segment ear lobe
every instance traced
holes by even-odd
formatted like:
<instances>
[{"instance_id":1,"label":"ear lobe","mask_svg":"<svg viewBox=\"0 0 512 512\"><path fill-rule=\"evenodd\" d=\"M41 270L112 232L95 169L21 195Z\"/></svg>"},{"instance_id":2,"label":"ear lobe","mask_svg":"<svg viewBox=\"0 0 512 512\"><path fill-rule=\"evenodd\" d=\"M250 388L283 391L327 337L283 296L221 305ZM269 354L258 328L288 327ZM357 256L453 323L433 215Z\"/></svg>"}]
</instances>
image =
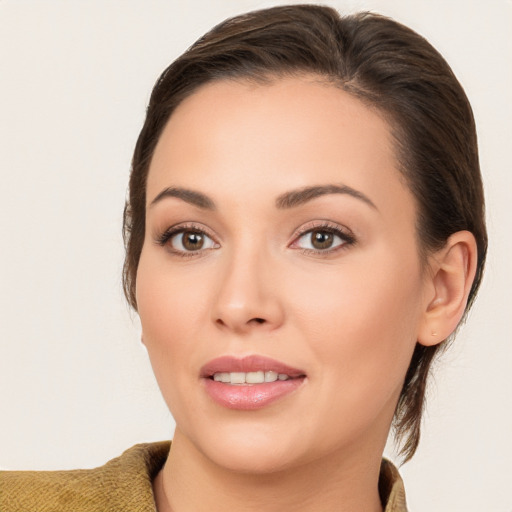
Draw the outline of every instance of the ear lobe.
<instances>
[{"instance_id":1,"label":"ear lobe","mask_svg":"<svg viewBox=\"0 0 512 512\"><path fill-rule=\"evenodd\" d=\"M459 231L449 237L444 247L430 257L430 274L427 279L433 292L427 300L418 334L418 342L423 345L428 346L436 345L450 336L456 328L464 314L470 290L475 276L477 259L477 250L475 238L469 231Z\"/></svg>"}]
</instances>

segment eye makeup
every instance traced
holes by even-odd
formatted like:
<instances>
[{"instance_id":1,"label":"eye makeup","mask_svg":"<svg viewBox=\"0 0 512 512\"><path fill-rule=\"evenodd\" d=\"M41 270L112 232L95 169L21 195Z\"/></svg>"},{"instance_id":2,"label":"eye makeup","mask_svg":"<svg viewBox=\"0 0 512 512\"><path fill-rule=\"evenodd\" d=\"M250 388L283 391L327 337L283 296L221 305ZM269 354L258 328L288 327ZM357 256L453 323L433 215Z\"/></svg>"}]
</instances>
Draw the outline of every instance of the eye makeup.
<instances>
[{"instance_id":1,"label":"eye makeup","mask_svg":"<svg viewBox=\"0 0 512 512\"><path fill-rule=\"evenodd\" d=\"M296 230L288 247L295 250L299 250L304 254L313 256L326 257L347 249L356 243L356 239L351 230L331 221L323 220L309 222ZM172 254L182 257L192 257L221 247L216 238L206 226L197 223L189 222L171 226L155 237L155 244L164 247Z\"/></svg>"},{"instance_id":2,"label":"eye makeup","mask_svg":"<svg viewBox=\"0 0 512 512\"><path fill-rule=\"evenodd\" d=\"M155 237L155 243L160 246L164 247L170 252L175 255L183 257L190 257L195 256L206 251L219 248L220 244L216 241L213 235L204 225L193 223L182 223L170 227Z\"/></svg>"},{"instance_id":3,"label":"eye makeup","mask_svg":"<svg viewBox=\"0 0 512 512\"><path fill-rule=\"evenodd\" d=\"M356 243L356 239L352 231L345 227L331 221L324 220L322 221L314 221L303 226L296 231L293 236L293 242L288 246L300 249L304 254L323 257L331 255L341 250L344 250Z\"/></svg>"}]
</instances>

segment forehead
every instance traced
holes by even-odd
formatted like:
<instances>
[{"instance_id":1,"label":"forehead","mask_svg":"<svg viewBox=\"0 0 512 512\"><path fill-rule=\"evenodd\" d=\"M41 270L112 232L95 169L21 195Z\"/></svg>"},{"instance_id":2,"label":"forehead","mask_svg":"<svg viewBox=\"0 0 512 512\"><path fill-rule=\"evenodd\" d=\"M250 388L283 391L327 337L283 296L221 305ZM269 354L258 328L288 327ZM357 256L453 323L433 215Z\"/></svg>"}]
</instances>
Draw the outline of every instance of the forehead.
<instances>
[{"instance_id":1,"label":"forehead","mask_svg":"<svg viewBox=\"0 0 512 512\"><path fill-rule=\"evenodd\" d=\"M408 190L404 188L398 168L390 126L379 112L342 90L316 77L303 76L278 79L266 84L257 84L241 81L220 81L205 85L181 103L169 120L156 147L149 173L147 195L148 203L163 187L174 186L193 187L220 197L232 191L239 195L245 190L255 193L260 190L275 196L290 188L327 183L340 183L359 189L370 195L378 192L377 202L386 202L398 193L410 195Z\"/></svg>"}]
</instances>

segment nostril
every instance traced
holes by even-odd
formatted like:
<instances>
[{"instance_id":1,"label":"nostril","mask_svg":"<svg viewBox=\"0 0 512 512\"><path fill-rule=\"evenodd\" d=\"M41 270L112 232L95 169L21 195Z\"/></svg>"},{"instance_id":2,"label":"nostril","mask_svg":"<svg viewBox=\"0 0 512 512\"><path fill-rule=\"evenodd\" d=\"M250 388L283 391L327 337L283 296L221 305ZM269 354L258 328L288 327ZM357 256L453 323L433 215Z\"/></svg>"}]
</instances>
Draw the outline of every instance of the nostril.
<instances>
[{"instance_id":1,"label":"nostril","mask_svg":"<svg viewBox=\"0 0 512 512\"><path fill-rule=\"evenodd\" d=\"M242 332L248 332L252 329L262 329L273 328L275 322L271 316L271 315L254 316L240 308L240 309L231 308L233 309L225 311L223 315L218 315L216 318L212 319L217 328L221 329L225 329Z\"/></svg>"}]
</instances>

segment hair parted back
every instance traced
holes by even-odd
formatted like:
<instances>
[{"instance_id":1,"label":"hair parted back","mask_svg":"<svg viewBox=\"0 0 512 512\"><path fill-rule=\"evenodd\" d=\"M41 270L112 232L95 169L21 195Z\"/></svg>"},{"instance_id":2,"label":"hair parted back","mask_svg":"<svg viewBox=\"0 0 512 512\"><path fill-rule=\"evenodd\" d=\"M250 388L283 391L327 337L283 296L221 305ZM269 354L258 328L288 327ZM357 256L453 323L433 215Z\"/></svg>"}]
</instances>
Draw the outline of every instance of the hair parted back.
<instances>
[{"instance_id":1,"label":"hair parted back","mask_svg":"<svg viewBox=\"0 0 512 512\"><path fill-rule=\"evenodd\" d=\"M163 129L176 107L202 85L216 80L237 79L267 83L282 76L313 73L378 109L388 121L395 139L398 166L416 200L418 213L417 224L418 244L422 255L442 247L450 235L461 230L471 231L476 238L478 251L477 273L471 289L466 312L471 305L481 281L487 247L483 191L479 167L476 132L472 111L466 95L445 60L425 39L408 28L386 17L366 12L345 16L328 7L312 5L290 5L256 11L226 20L204 35L162 73L152 92L145 121L134 151L129 187L129 197L125 207L123 228L126 250L123 278L124 291L129 303L136 310L136 275L145 235L146 182L152 155ZM395 436L402 444L401 452L405 460L411 458L418 446L427 379L433 358L442 345L428 347L417 343L396 409L394 422Z\"/></svg>"}]
</instances>

